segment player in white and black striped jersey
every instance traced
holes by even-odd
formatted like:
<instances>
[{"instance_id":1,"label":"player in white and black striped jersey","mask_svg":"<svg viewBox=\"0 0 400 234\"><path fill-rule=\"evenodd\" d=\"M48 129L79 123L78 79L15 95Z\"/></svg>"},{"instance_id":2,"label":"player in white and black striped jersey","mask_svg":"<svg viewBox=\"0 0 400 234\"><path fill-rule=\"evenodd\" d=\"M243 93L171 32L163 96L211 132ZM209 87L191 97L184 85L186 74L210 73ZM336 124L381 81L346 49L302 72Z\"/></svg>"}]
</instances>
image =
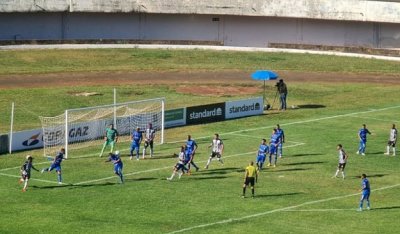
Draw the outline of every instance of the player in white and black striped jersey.
<instances>
[{"instance_id":1,"label":"player in white and black striped jersey","mask_svg":"<svg viewBox=\"0 0 400 234\"><path fill-rule=\"evenodd\" d=\"M339 155L339 161L336 173L335 174L333 177L334 178L336 178L340 170L342 171L342 178L345 179L345 172L344 172L346 165L348 157L347 153L344 150L342 145L338 143L337 148Z\"/></svg>"},{"instance_id":2,"label":"player in white and black striped jersey","mask_svg":"<svg viewBox=\"0 0 400 234\"><path fill-rule=\"evenodd\" d=\"M219 134L215 132L214 137L214 138L208 148L212 147L212 151L210 156L205 167L205 169L208 169L209 166L212 160L212 159L216 157L218 161L222 164L223 164L222 156L224 148L224 146L223 141L219 138Z\"/></svg>"},{"instance_id":3,"label":"player in white and black striped jersey","mask_svg":"<svg viewBox=\"0 0 400 234\"><path fill-rule=\"evenodd\" d=\"M390 129L389 139L387 144L386 151L385 155L389 155L390 153L390 147L392 147L393 156L397 155L396 154L396 150L395 148L397 140L397 130L395 124L393 124L391 130Z\"/></svg>"},{"instance_id":4,"label":"player in white and black striped jersey","mask_svg":"<svg viewBox=\"0 0 400 234\"><path fill-rule=\"evenodd\" d=\"M148 123L148 127L146 129L144 133L145 133L145 137L143 153L142 157L144 160L145 156L147 147L151 146L150 147L150 157L154 156L153 155L153 144L156 133L155 129L153 129L152 124L153 123Z\"/></svg>"}]
</instances>

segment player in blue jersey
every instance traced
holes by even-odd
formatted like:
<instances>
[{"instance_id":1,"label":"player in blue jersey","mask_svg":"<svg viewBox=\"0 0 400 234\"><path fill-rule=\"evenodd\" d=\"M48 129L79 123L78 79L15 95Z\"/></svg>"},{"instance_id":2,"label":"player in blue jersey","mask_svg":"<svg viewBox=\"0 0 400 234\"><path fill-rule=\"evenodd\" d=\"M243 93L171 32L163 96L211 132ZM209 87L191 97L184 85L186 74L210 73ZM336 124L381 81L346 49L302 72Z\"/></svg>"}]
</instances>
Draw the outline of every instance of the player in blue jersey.
<instances>
[{"instance_id":1,"label":"player in blue jersey","mask_svg":"<svg viewBox=\"0 0 400 234\"><path fill-rule=\"evenodd\" d=\"M182 174L188 171L189 170L185 167L186 159L186 152L185 146L181 146L180 153L179 151L178 157L178 161L174 167L173 172L171 176L172 177L168 177L167 180L172 180L178 171L180 170L183 171L178 173L179 179L181 178Z\"/></svg>"},{"instance_id":2,"label":"player in blue jersey","mask_svg":"<svg viewBox=\"0 0 400 234\"><path fill-rule=\"evenodd\" d=\"M31 155L27 155L26 157L26 161L24 163L21 167L20 169L21 171L21 178L19 181L19 183L23 183L24 181L24 186L22 190L25 193L28 186L28 182L31 176L31 169L33 169L37 171L40 171L34 167L33 164L33 159Z\"/></svg>"},{"instance_id":3,"label":"player in blue jersey","mask_svg":"<svg viewBox=\"0 0 400 234\"><path fill-rule=\"evenodd\" d=\"M362 180L362 186L361 191L362 193L360 202L358 211L362 211L363 209L363 203L365 199L367 202L367 208L369 211L370 207L370 203L369 199L370 195L370 184L367 178L366 174L362 174L361 178Z\"/></svg>"},{"instance_id":4,"label":"player in blue jersey","mask_svg":"<svg viewBox=\"0 0 400 234\"><path fill-rule=\"evenodd\" d=\"M191 137L191 135L188 135L186 145L186 152L185 150L187 162L187 167L189 171L189 175L190 173L190 168L192 164L196 169L197 172L199 169L199 168L194 162L194 158L196 150L198 147L196 142Z\"/></svg>"},{"instance_id":5,"label":"player in blue jersey","mask_svg":"<svg viewBox=\"0 0 400 234\"><path fill-rule=\"evenodd\" d=\"M134 159L133 158L133 151L136 151L136 160L139 160L139 155L140 145L142 141L143 135L142 137L142 132L141 132L139 127L137 127L135 131L134 131L131 136L132 144L131 142L130 156L130 160Z\"/></svg>"},{"instance_id":6,"label":"player in blue jersey","mask_svg":"<svg viewBox=\"0 0 400 234\"><path fill-rule=\"evenodd\" d=\"M277 152L279 156L279 158L281 158L283 153L283 143L285 143L285 136L284 132L282 128L281 129L279 124L277 124L277 128L276 129L280 139L280 142L278 146L278 152Z\"/></svg>"},{"instance_id":7,"label":"player in blue jersey","mask_svg":"<svg viewBox=\"0 0 400 234\"><path fill-rule=\"evenodd\" d=\"M274 162L273 167L276 167L277 161L277 150L280 143L280 137L277 133L277 130L274 128L272 132L271 139L270 137L269 161L268 166L271 166L272 164L272 157L274 154Z\"/></svg>"},{"instance_id":8,"label":"player in blue jersey","mask_svg":"<svg viewBox=\"0 0 400 234\"><path fill-rule=\"evenodd\" d=\"M46 172L44 171L51 172L54 168L57 172L58 184L62 184L62 177L61 168L61 164L64 158L65 153L65 149L63 148L61 148L59 152L57 154L53 160L51 165L50 166L50 167L42 169L41 172L41 173Z\"/></svg>"},{"instance_id":9,"label":"player in blue jersey","mask_svg":"<svg viewBox=\"0 0 400 234\"><path fill-rule=\"evenodd\" d=\"M123 173L122 170L123 169L123 165L122 161L120 157L119 151L117 151L113 154L114 153L109 153L109 158L104 162L112 162L114 165L114 173L119 177L121 185L122 184L124 183Z\"/></svg>"},{"instance_id":10,"label":"player in blue jersey","mask_svg":"<svg viewBox=\"0 0 400 234\"><path fill-rule=\"evenodd\" d=\"M265 161L267 152L268 154L269 152L269 148L267 144L266 143L266 139L262 139L261 145L260 145L258 150L257 155L256 163L258 170L261 170Z\"/></svg>"},{"instance_id":11,"label":"player in blue jersey","mask_svg":"<svg viewBox=\"0 0 400 234\"><path fill-rule=\"evenodd\" d=\"M365 152L367 140L367 134L371 134L371 132L366 128L366 124L363 124L361 129L360 129L358 133L359 141L359 148L357 152L355 153L365 156Z\"/></svg>"}]
</instances>

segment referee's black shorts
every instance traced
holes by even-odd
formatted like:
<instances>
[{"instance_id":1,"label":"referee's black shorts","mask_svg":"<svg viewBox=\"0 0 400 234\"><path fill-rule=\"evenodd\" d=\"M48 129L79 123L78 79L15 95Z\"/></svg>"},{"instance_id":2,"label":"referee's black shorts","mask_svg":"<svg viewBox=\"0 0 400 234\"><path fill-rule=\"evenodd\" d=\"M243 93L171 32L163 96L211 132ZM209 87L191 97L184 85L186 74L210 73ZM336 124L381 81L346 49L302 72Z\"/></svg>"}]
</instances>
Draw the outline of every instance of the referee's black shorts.
<instances>
[{"instance_id":1,"label":"referee's black shorts","mask_svg":"<svg viewBox=\"0 0 400 234\"><path fill-rule=\"evenodd\" d=\"M248 177L245 179L245 183L244 183L247 187L250 183L251 186L254 186L255 182L255 178L253 177Z\"/></svg>"}]
</instances>

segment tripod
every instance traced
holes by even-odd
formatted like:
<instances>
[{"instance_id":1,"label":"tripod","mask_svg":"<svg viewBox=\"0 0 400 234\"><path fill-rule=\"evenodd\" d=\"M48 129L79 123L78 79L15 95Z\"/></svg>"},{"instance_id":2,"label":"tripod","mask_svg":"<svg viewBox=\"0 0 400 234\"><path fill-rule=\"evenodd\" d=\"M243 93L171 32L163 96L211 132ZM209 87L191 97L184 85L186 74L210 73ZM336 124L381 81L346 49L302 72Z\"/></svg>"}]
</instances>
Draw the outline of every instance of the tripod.
<instances>
[{"instance_id":1,"label":"tripod","mask_svg":"<svg viewBox=\"0 0 400 234\"><path fill-rule=\"evenodd\" d=\"M271 110L273 108L273 104L274 105L278 95L278 89L275 94L275 96L272 104L270 108Z\"/></svg>"}]
</instances>

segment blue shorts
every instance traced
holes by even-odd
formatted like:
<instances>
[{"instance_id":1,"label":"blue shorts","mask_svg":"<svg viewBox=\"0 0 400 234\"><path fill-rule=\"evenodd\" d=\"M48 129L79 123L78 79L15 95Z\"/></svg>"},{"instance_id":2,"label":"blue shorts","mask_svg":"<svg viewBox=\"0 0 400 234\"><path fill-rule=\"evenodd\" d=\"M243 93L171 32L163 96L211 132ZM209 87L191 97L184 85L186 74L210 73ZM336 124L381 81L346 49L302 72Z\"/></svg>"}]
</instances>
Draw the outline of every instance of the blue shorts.
<instances>
[{"instance_id":1,"label":"blue shorts","mask_svg":"<svg viewBox=\"0 0 400 234\"><path fill-rule=\"evenodd\" d=\"M49 169L49 171L52 171L54 169L57 171L61 171L61 165L59 164L52 164Z\"/></svg>"},{"instance_id":2,"label":"blue shorts","mask_svg":"<svg viewBox=\"0 0 400 234\"><path fill-rule=\"evenodd\" d=\"M121 172L123 168L123 164L114 164L114 172L117 173Z\"/></svg>"},{"instance_id":3,"label":"blue shorts","mask_svg":"<svg viewBox=\"0 0 400 234\"><path fill-rule=\"evenodd\" d=\"M361 200L368 200L370 195L370 192L368 191L363 191L362 193Z\"/></svg>"},{"instance_id":4,"label":"blue shorts","mask_svg":"<svg viewBox=\"0 0 400 234\"><path fill-rule=\"evenodd\" d=\"M275 144L270 144L270 154L277 154L277 146L276 148Z\"/></svg>"},{"instance_id":5,"label":"blue shorts","mask_svg":"<svg viewBox=\"0 0 400 234\"><path fill-rule=\"evenodd\" d=\"M264 163L266 158L264 155L259 155L258 157L257 155L257 159L256 162L259 163L259 162Z\"/></svg>"},{"instance_id":6,"label":"blue shorts","mask_svg":"<svg viewBox=\"0 0 400 234\"><path fill-rule=\"evenodd\" d=\"M131 145L131 149L133 150L137 148L138 151L140 148L140 144L137 142L133 141Z\"/></svg>"}]
</instances>

